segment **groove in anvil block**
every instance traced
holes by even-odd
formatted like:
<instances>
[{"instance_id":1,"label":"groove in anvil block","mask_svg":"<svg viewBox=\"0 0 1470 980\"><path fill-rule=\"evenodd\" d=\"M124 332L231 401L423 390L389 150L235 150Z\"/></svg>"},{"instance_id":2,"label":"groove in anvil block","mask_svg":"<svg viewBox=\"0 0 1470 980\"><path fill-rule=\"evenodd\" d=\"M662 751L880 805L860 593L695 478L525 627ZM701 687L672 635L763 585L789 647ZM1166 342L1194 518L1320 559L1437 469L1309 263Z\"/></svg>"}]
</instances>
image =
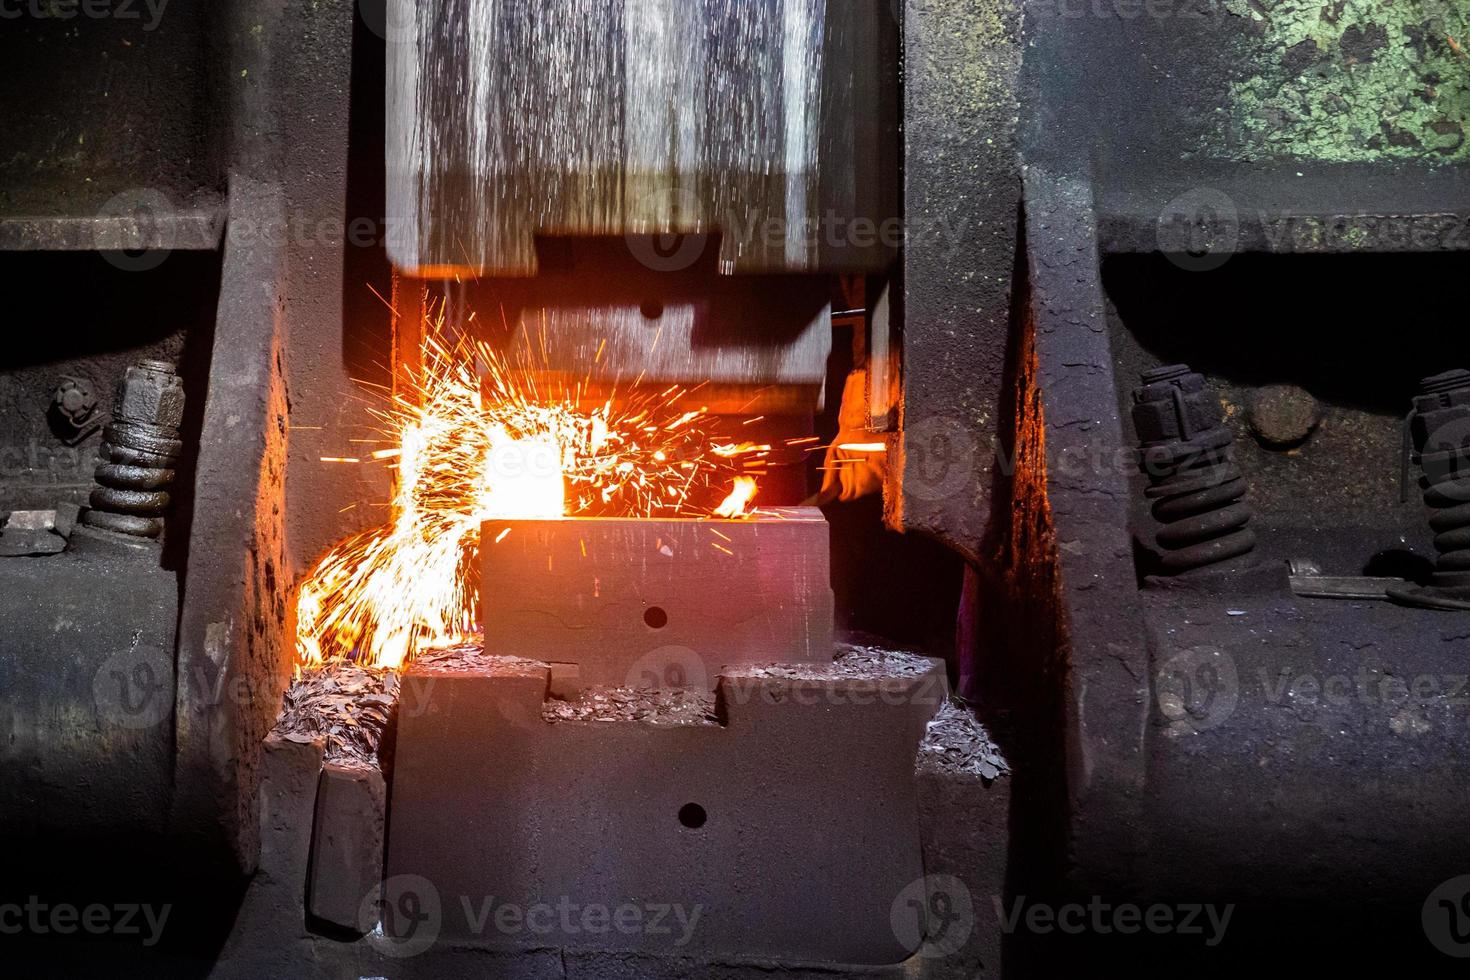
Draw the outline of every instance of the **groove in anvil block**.
<instances>
[{"instance_id":1,"label":"groove in anvil block","mask_svg":"<svg viewBox=\"0 0 1470 980\"><path fill-rule=\"evenodd\" d=\"M482 619L487 653L578 665L583 686L711 688L723 667L762 663L828 663L833 657L833 597L830 585L829 526L816 508L789 508L753 519L729 521L597 519L486 522L482 530Z\"/></svg>"}]
</instances>

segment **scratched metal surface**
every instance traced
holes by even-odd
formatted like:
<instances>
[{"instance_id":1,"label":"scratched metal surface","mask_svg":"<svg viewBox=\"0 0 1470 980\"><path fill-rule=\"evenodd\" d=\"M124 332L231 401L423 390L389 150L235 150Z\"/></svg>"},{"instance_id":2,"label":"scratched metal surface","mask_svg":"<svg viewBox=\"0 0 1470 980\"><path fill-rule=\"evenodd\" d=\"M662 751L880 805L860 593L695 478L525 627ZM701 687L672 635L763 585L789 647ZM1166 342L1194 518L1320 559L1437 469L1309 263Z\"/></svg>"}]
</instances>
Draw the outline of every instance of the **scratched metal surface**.
<instances>
[{"instance_id":1,"label":"scratched metal surface","mask_svg":"<svg viewBox=\"0 0 1470 980\"><path fill-rule=\"evenodd\" d=\"M668 307L653 321L640 307L556 307L527 311L522 317L522 333L534 335L548 368L586 377L588 381L617 385L673 383L684 385L734 385L799 389L803 395L791 394L791 400L810 411L817 407L832 350L832 307L826 307L798 334L774 343L765 338L746 344L722 344L701 341L707 316L700 304L686 303Z\"/></svg>"},{"instance_id":2,"label":"scratched metal surface","mask_svg":"<svg viewBox=\"0 0 1470 980\"><path fill-rule=\"evenodd\" d=\"M389 252L399 268L425 276L475 274L530 275L537 271L535 235L606 235L714 232L721 234L720 268L727 273L878 267L889 253L880 244L851 241L849 222L860 217L882 223L877 191L859 190L882 165L879 127L854 119L854 104L873 110L880 37L894 29L887 2L867 0L391 0L388 65Z\"/></svg>"}]
</instances>

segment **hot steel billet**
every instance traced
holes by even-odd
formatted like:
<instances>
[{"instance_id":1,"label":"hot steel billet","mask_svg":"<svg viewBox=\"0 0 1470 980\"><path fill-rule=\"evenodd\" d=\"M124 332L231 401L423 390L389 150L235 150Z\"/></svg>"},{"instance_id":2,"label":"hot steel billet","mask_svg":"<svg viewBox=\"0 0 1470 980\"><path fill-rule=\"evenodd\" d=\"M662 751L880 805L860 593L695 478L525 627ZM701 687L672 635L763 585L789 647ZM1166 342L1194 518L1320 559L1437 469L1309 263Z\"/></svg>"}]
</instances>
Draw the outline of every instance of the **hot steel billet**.
<instances>
[{"instance_id":1,"label":"hot steel billet","mask_svg":"<svg viewBox=\"0 0 1470 980\"><path fill-rule=\"evenodd\" d=\"M581 686L683 688L712 688L721 668L756 663L827 663L833 658L833 595L830 584L829 526L815 507L763 511L755 518L736 520L573 519L487 522L482 529L482 617L487 652L575 666Z\"/></svg>"}]
</instances>

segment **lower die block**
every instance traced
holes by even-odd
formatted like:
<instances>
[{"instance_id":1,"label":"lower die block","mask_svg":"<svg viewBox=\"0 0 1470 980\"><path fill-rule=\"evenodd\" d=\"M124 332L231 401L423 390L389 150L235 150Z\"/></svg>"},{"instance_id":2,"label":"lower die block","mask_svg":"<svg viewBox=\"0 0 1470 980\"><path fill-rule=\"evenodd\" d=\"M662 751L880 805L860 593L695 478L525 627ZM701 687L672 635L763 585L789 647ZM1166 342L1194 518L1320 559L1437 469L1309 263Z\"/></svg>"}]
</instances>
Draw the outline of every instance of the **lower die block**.
<instances>
[{"instance_id":1,"label":"lower die block","mask_svg":"<svg viewBox=\"0 0 1470 980\"><path fill-rule=\"evenodd\" d=\"M874 965L900 962L914 952L891 922L895 903L923 876L914 764L921 735L943 689L920 669L892 679L852 680L826 666L804 665L727 677L719 685L717 710L691 715L658 707L687 701L688 694L649 696L650 711L634 720L611 713L564 721L542 711L551 672L542 664L484 657L455 671L420 663L409 670L404 685L426 692L419 710L401 714L395 763L385 935L405 947L429 934L443 942L491 948L555 948L635 951L673 956L752 957Z\"/></svg>"}]
</instances>

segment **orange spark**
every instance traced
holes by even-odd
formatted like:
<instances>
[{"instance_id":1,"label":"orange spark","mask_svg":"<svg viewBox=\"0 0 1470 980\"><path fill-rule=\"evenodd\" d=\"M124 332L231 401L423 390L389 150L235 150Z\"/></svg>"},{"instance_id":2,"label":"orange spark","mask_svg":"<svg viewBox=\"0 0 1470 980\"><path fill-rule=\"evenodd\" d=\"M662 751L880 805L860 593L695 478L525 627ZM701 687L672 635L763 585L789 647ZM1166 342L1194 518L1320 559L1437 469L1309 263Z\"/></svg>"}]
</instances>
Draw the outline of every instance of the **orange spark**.
<instances>
[{"instance_id":1,"label":"orange spark","mask_svg":"<svg viewBox=\"0 0 1470 980\"><path fill-rule=\"evenodd\" d=\"M717 498L715 487L735 465L712 449L706 409L690 412L678 404L689 392L678 386L653 394L635 390L613 395L592 410L581 407L577 385L555 381L556 373L543 371L544 349L530 337L509 354L475 343L445 344L442 311L437 323L426 323L420 368L405 377L414 390L380 412L384 442L398 447L372 454L374 459L394 459L395 486L387 523L342 542L323 557L301 586L298 601L298 659L303 665L343 659L397 669L431 646L460 641L475 629L478 603L477 556L482 522L495 519L560 518L564 516L650 517L708 515L697 501Z\"/></svg>"},{"instance_id":2,"label":"orange spark","mask_svg":"<svg viewBox=\"0 0 1470 980\"><path fill-rule=\"evenodd\" d=\"M738 456L764 452L768 452L773 448L769 445L762 445L746 442L746 443L718 445L711 448L711 452L718 456L725 458L732 458Z\"/></svg>"},{"instance_id":3,"label":"orange spark","mask_svg":"<svg viewBox=\"0 0 1470 980\"><path fill-rule=\"evenodd\" d=\"M735 477L734 488L731 493L715 511L716 516L728 519L737 519L748 515L748 507L755 497L757 492L757 483L754 478L746 476Z\"/></svg>"}]
</instances>

